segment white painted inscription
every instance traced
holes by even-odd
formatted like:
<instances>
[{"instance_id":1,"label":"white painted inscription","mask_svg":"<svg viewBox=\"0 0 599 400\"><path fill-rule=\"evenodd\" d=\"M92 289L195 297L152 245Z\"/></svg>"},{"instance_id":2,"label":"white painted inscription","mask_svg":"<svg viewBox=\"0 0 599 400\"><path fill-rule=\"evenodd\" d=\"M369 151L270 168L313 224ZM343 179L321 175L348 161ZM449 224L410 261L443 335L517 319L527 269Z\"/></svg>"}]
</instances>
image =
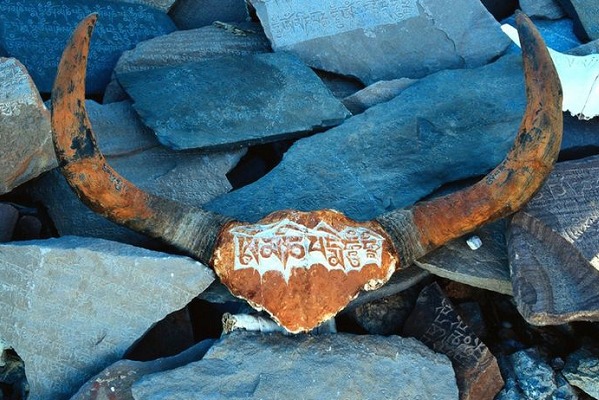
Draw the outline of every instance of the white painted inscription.
<instances>
[{"instance_id":1,"label":"white painted inscription","mask_svg":"<svg viewBox=\"0 0 599 400\"><path fill-rule=\"evenodd\" d=\"M382 249L384 238L373 231L363 227L347 227L339 232L323 221L312 229L284 218L281 222L271 224L242 226L231 229L230 233L234 236L235 254L234 270L251 268L257 270L262 275L268 271L279 271L288 282L294 268L308 269L317 264L321 265L330 270L340 270L346 273L361 270L365 265L373 264L380 268L382 260Z\"/></svg>"},{"instance_id":2,"label":"white painted inscription","mask_svg":"<svg viewBox=\"0 0 599 400\"><path fill-rule=\"evenodd\" d=\"M395 24L403 20L420 15L415 0L345 0L338 1L326 0L306 1L288 0L256 0L252 3L258 7L261 3L268 7L268 22L274 41L278 47L286 46L316 38L328 36L359 29L366 29L385 24Z\"/></svg>"}]
</instances>

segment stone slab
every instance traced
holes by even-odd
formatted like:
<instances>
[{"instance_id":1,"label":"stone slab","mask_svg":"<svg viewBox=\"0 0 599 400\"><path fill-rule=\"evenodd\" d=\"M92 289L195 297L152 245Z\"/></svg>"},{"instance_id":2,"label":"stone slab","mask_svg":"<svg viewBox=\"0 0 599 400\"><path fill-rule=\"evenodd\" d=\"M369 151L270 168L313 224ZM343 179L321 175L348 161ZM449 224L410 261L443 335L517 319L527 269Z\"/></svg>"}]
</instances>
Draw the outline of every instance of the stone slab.
<instances>
[{"instance_id":1,"label":"stone slab","mask_svg":"<svg viewBox=\"0 0 599 400\"><path fill-rule=\"evenodd\" d=\"M520 9L529 17L537 17L549 19L558 19L564 17L566 14L560 4L558 0L519 0Z\"/></svg>"},{"instance_id":2,"label":"stone slab","mask_svg":"<svg viewBox=\"0 0 599 400\"><path fill-rule=\"evenodd\" d=\"M207 154L194 151L182 153L170 150L159 145L153 133L140 122L139 118L128 102L101 105L92 101L87 101L86 106L97 137L99 146L112 166L125 177L143 189L158 195L193 205L198 206L213 198L230 190L231 186L226 178L226 173L237 164L244 150ZM148 238L111 222L88 209L74 194L59 171L54 170L26 188L31 196L45 205L60 235L90 236L114 240L137 245L147 245L151 243Z\"/></svg>"},{"instance_id":3,"label":"stone slab","mask_svg":"<svg viewBox=\"0 0 599 400\"><path fill-rule=\"evenodd\" d=\"M167 13L176 2L176 0L116 0L116 1L124 3L138 4L142 4L160 10ZM113 3L115 0L107 0L108 3Z\"/></svg>"},{"instance_id":4,"label":"stone slab","mask_svg":"<svg viewBox=\"0 0 599 400\"><path fill-rule=\"evenodd\" d=\"M87 93L102 93L109 81L111 72L122 52L134 47L138 42L174 31L176 27L167 15L160 11L143 5L114 2L103 0L50 0L42 2L35 0L3 0L0 4L0 46L12 57L19 59L28 69L40 92L50 92L53 84L59 60L67 41L78 22L91 13L96 12L100 15L92 40L87 73L86 89Z\"/></svg>"},{"instance_id":5,"label":"stone slab","mask_svg":"<svg viewBox=\"0 0 599 400\"><path fill-rule=\"evenodd\" d=\"M512 288L505 234L506 228L506 222L502 220L485 226L474 232L461 238L451 241L441 248L434 251L415 262L417 266L439 276L473 286L509 295L512 295ZM482 246L474 251L468 245L466 240L476 235L482 242Z\"/></svg>"},{"instance_id":6,"label":"stone slab","mask_svg":"<svg viewBox=\"0 0 599 400\"><path fill-rule=\"evenodd\" d=\"M58 239L12 243L0 246L0 281L2 309L0 335L24 360L31 389L30 399L67 399L92 376L121 358L126 350L150 327L169 313L183 307L214 280L213 273L199 263L186 257L168 255L104 240L75 237L63 237Z\"/></svg>"},{"instance_id":7,"label":"stone slab","mask_svg":"<svg viewBox=\"0 0 599 400\"><path fill-rule=\"evenodd\" d=\"M599 284L599 213L599 155L579 160L558 163L544 185L523 210L514 216L508 235L508 248L514 296L518 310L528 322L537 325L556 325L576 320L599 320L599 300L596 295Z\"/></svg>"},{"instance_id":8,"label":"stone slab","mask_svg":"<svg viewBox=\"0 0 599 400\"><path fill-rule=\"evenodd\" d=\"M407 78L401 78L388 81L379 81L343 99L343 104L355 115L361 113L367 109L377 104L388 101L394 98L406 88L416 82L416 80Z\"/></svg>"},{"instance_id":9,"label":"stone slab","mask_svg":"<svg viewBox=\"0 0 599 400\"><path fill-rule=\"evenodd\" d=\"M119 82L134 101L134 107L146 125L152 128L163 145L176 149L188 149L195 148L212 149L235 148L287 138L296 138L310 133L314 130L334 126L342 122L350 114L343 105L334 98L314 73L293 55L275 53L240 56L227 56L201 62L190 63L145 71L117 74Z\"/></svg>"},{"instance_id":10,"label":"stone slab","mask_svg":"<svg viewBox=\"0 0 599 400\"><path fill-rule=\"evenodd\" d=\"M17 60L13 58L0 58L0 92L2 96L0 103L0 164L0 194L6 193L23 183L57 166L52 140L50 119L50 115L43 102L26 68Z\"/></svg>"},{"instance_id":11,"label":"stone slab","mask_svg":"<svg viewBox=\"0 0 599 400\"><path fill-rule=\"evenodd\" d=\"M570 384L579 388L589 395L596 399L599 398L599 357L596 351L592 352L591 348L584 347L568 355L565 366L562 372L564 376Z\"/></svg>"},{"instance_id":12,"label":"stone slab","mask_svg":"<svg viewBox=\"0 0 599 400\"><path fill-rule=\"evenodd\" d=\"M574 21L574 31L579 38L584 42L599 39L599 4L592 1L570 0L559 0L559 2L563 8L570 16Z\"/></svg>"},{"instance_id":13,"label":"stone slab","mask_svg":"<svg viewBox=\"0 0 599 400\"><path fill-rule=\"evenodd\" d=\"M283 336L279 334L259 334L234 332L215 344L201 361L168 372L146 376L133 386L133 398L147 400L171 398L252 399L297 398L299 394L304 399L345 399L349 398L370 399L414 399L427 392L427 398L454 399L458 396L453 370L447 358L431 351L415 340L398 337L358 336L348 334Z\"/></svg>"},{"instance_id":14,"label":"stone slab","mask_svg":"<svg viewBox=\"0 0 599 400\"><path fill-rule=\"evenodd\" d=\"M169 15L173 20L178 28L182 30L193 29L212 24L214 21L231 22L235 22L246 21L249 17L248 9L245 0L178 0L173 8L170 10Z\"/></svg>"},{"instance_id":15,"label":"stone slab","mask_svg":"<svg viewBox=\"0 0 599 400\"><path fill-rule=\"evenodd\" d=\"M511 146L524 112L525 102L520 56L508 56L482 68L440 72L422 79L405 90L391 101L376 106L323 133L299 140L287 151L283 159L273 170L256 182L219 197L207 204L206 208L246 221L254 222L270 212L283 209L314 210L328 208L335 209L356 220L368 220L393 209L407 206L426 196L445 183L483 174L498 164Z\"/></svg>"},{"instance_id":16,"label":"stone slab","mask_svg":"<svg viewBox=\"0 0 599 400\"><path fill-rule=\"evenodd\" d=\"M339 0L324 2L316 0L305 1L295 0L249 0L255 8L275 51L288 51L297 55L311 67L356 77L366 84L371 84L379 80L388 80L405 77L418 78L443 69L476 67L486 64L501 54L509 44L502 35L498 23L478 0L455 0L449 8L435 0L361 0L349 2Z\"/></svg>"},{"instance_id":17,"label":"stone slab","mask_svg":"<svg viewBox=\"0 0 599 400\"><path fill-rule=\"evenodd\" d=\"M422 290L417 300L414 308L404 327L404 334L414 337L421 341L434 351L447 355L452 362L456 375L457 384L460 390L460 400L492 399L503 388L503 382L497 361L488 348L463 320L437 283L433 283Z\"/></svg>"}]
</instances>

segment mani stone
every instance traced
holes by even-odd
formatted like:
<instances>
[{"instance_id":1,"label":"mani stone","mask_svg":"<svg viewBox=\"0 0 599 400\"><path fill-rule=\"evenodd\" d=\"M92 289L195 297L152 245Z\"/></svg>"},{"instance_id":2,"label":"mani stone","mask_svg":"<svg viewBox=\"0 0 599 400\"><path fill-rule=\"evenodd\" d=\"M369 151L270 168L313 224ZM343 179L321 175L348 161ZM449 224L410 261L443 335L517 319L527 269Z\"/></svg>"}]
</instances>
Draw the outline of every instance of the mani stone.
<instances>
[{"instance_id":1,"label":"mani stone","mask_svg":"<svg viewBox=\"0 0 599 400\"><path fill-rule=\"evenodd\" d=\"M412 399L421 397L424 392L429 399L455 399L458 395L454 373L447 357L433 352L417 341L409 338L342 334L284 336L280 334L259 334L236 331L224 337L211 348L202 360L171 371L146 376L133 385L133 399L155 400L168 398L187 399L193 398L230 399L325 399Z\"/></svg>"},{"instance_id":2,"label":"mani stone","mask_svg":"<svg viewBox=\"0 0 599 400\"><path fill-rule=\"evenodd\" d=\"M271 172L254 183L219 197L205 206L210 209L243 221L254 222L270 212L285 209L295 209L306 211L329 208L337 210L358 221L369 220L395 208L408 206L431 193L445 183L483 174L498 165L511 147L523 115L526 102L520 56L510 55L482 68L443 71L422 79L388 102L377 105L349 119L339 126L320 134L298 140L286 153L282 161Z\"/></svg>"},{"instance_id":3,"label":"mani stone","mask_svg":"<svg viewBox=\"0 0 599 400\"><path fill-rule=\"evenodd\" d=\"M0 276L2 320L0 327L0 337L12 347L24 361L31 390L30 399L67 399L92 376L121 358L125 352L147 329L170 313L183 307L206 288L213 280L213 273L201 264L189 258L164 254L105 240L76 237L64 237L57 239L13 243L0 246Z\"/></svg>"},{"instance_id":4,"label":"mani stone","mask_svg":"<svg viewBox=\"0 0 599 400\"><path fill-rule=\"evenodd\" d=\"M452 68L469 68L482 66L502 54L509 44L498 23L478 0L460 0L452 2L451 7L435 0L358 0L350 2L343 0L323 1L277 0L250 0L275 50L291 52L297 55L307 64L315 68L356 77L368 85L380 80L388 80L405 77L410 78L419 78L440 70Z\"/></svg>"},{"instance_id":5,"label":"mani stone","mask_svg":"<svg viewBox=\"0 0 599 400\"><path fill-rule=\"evenodd\" d=\"M246 21L249 17L248 9L245 0L178 0L169 12L169 15L175 23L179 29L184 30L197 28L211 24L216 21L227 22L237 22Z\"/></svg>"},{"instance_id":6,"label":"mani stone","mask_svg":"<svg viewBox=\"0 0 599 400\"><path fill-rule=\"evenodd\" d=\"M599 284L599 155L579 160L558 163L541 189L522 211L514 216L508 234L508 248L514 296L518 310L528 322L537 325L558 325L577 320L599 321L599 299L596 292Z\"/></svg>"},{"instance_id":7,"label":"mani stone","mask_svg":"<svg viewBox=\"0 0 599 400\"><path fill-rule=\"evenodd\" d=\"M226 173L235 166L244 152L240 150L226 153L203 154L196 151L181 153L160 146L152 132L141 123L137 115L128 102L112 103L104 106L89 100L85 103L98 141L98 145L110 164L127 179L146 191L188 204L198 206L213 198L230 190L231 186L226 178ZM148 238L111 222L88 209L75 195L59 171L55 169L28 187L28 191L32 197L44 204L60 235L90 236L114 240L139 245L146 245L150 243Z\"/></svg>"},{"instance_id":8,"label":"mani stone","mask_svg":"<svg viewBox=\"0 0 599 400\"><path fill-rule=\"evenodd\" d=\"M505 234L506 228L506 222L502 220L487 225L468 235L451 241L442 247L428 254L415 262L417 266L439 276L473 286L509 295L512 295L512 285L509 266ZM476 235L482 242L482 246L476 250L470 249L466 240Z\"/></svg>"},{"instance_id":9,"label":"mani stone","mask_svg":"<svg viewBox=\"0 0 599 400\"><path fill-rule=\"evenodd\" d=\"M234 148L306 135L316 130L340 124L350 114L343 105L335 99L313 71L292 55L267 53L241 56L227 56L204 61L138 72L116 74L119 82L134 101L134 107L146 125L153 129L161 144L176 149L206 148L213 149Z\"/></svg>"},{"instance_id":10,"label":"mani stone","mask_svg":"<svg viewBox=\"0 0 599 400\"><path fill-rule=\"evenodd\" d=\"M417 300L414 309L405 324L403 333L416 338L436 352L447 355L452 362L456 375L457 384L460 391L460 400L492 399L500 391L504 384L497 361L488 348L463 320L456 311L437 283L433 283L422 290Z\"/></svg>"},{"instance_id":11,"label":"mani stone","mask_svg":"<svg viewBox=\"0 0 599 400\"><path fill-rule=\"evenodd\" d=\"M532 17L537 17L549 19L558 19L563 17L566 15L564 11L560 5L558 0L519 0L519 4L520 8L527 16Z\"/></svg>"},{"instance_id":12,"label":"mani stone","mask_svg":"<svg viewBox=\"0 0 599 400\"><path fill-rule=\"evenodd\" d=\"M160 10L164 12L168 12L176 1L177 0L116 0L117 2L126 3L139 4L143 4L156 9ZM115 0L106 0L107 3L113 3Z\"/></svg>"},{"instance_id":13,"label":"mani stone","mask_svg":"<svg viewBox=\"0 0 599 400\"><path fill-rule=\"evenodd\" d=\"M559 2L564 9L574 21L574 31L579 38L584 42L599 39L599 3L594 1L572 0L559 0Z\"/></svg>"},{"instance_id":14,"label":"mani stone","mask_svg":"<svg viewBox=\"0 0 599 400\"><path fill-rule=\"evenodd\" d=\"M86 93L102 93L109 81L111 73L121 53L134 47L138 42L174 31L176 27L167 15L162 12L143 5L114 2L103 0L48 0L43 2L36 0L1 0L0 5L0 44L10 56L19 59L28 69L40 92L50 92L54 81L59 60L68 39L76 26L83 18L92 13L98 13L99 19L92 38L86 84Z\"/></svg>"},{"instance_id":15,"label":"mani stone","mask_svg":"<svg viewBox=\"0 0 599 400\"><path fill-rule=\"evenodd\" d=\"M52 141L50 115L26 69L20 62L13 58L0 58L0 127L0 194L7 193L19 185L57 166Z\"/></svg>"}]
</instances>

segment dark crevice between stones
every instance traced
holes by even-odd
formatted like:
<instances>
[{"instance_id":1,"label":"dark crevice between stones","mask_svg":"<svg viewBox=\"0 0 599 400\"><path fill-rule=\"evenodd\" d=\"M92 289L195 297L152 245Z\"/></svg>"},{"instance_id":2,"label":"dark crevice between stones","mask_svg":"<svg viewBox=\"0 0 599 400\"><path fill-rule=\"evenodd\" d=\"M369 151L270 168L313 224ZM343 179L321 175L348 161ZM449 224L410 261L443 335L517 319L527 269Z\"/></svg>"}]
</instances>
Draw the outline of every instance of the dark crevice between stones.
<instances>
[{"instance_id":1,"label":"dark crevice between stones","mask_svg":"<svg viewBox=\"0 0 599 400\"><path fill-rule=\"evenodd\" d=\"M29 386L26 375L24 362L14 349L5 349L1 355L0 353L0 361L3 361L0 365L0 399L5 400L23 400L27 398L29 393Z\"/></svg>"}]
</instances>

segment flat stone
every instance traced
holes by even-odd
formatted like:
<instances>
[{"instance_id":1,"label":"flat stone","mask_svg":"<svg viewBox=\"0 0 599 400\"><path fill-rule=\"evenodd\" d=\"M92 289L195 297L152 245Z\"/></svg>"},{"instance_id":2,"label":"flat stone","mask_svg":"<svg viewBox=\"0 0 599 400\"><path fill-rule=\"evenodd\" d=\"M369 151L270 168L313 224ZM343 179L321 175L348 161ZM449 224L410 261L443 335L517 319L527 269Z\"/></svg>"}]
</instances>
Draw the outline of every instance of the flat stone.
<instances>
[{"instance_id":1,"label":"flat stone","mask_svg":"<svg viewBox=\"0 0 599 400\"><path fill-rule=\"evenodd\" d=\"M141 4L166 12L170 10L173 5L177 0L116 0L117 2L126 3L137 4ZM106 3L114 3L115 0L106 0Z\"/></svg>"},{"instance_id":2,"label":"flat stone","mask_svg":"<svg viewBox=\"0 0 599 400\"><path fill-rule=\"evenodd\" d=\"M0 85L2 96L0 107L0 163L0 194L7 193L19 185L57 166L52 141L50 116L27 70L20 62L13 58L0 58ZM4 6L2 2L0 9Z\"/></svg>"},{"instance_id":3,"label":"flat stone","mask_svg":"<svg viewBox=\"0 0 599 400\"><path fill-rule=\"evenodd\" d=\"M575 159L587 157L595 154L599 154L599 136L597 133L599 130L599 119L595 118L588 120L582 120L565 113L564 116L564 132L562 140L562 149L559 155L567 159Z\"/></svg>"},{"instance_id":4,"label":"flat stone","mask_svg":"<svg viewBox=\"0 0 599 400\"><path fill-rule=\"evenodd\" d=\"M505 236L506 226L505 221L501 220L484 226L478 230L461 238L453 240L441 248L432 252L415 262L416 265L436 275L473 286L505 294L512 295L512 287ZM478 237L482 242L482 246L474 251L468 245L466 240L474 236Z\"/></svg>"},{"instance_id":5,"label":"flat stone","mask_svg":"<svg viewBox=\"0 0 599 400\"><path fill-rule=\"evenodd\" d=\"M14 230L19 217L19 213L17 209L11 205L6 203L0 203L0 243L9 241L12 239Z\"/></svg>"},{"instance_id":6,"label":"flat stone","mask_svg":"<svg viewBox=\"0 0 599 400\"><path fill-rule=\"evenodd\" d=\"M343 103L350 112L355 115L361 113L372 106L391 100L409 86L416 82L416 80L407 78L401 78L388 81L379 81L343 99Z\"/></svg>"},{"instance_id":7,"label":"flat stone","mask_svg":"<svg viewBox=\"0 0 599 400\"><path fill-rule=\"evenodd\" d=\"M147 361L120 360L111 365L85 383L69 400L75 400L132 399L131 385L143 376L184 366L192 362L200 360L214 343L214 339L207 339L174 356Z\"/></svg>"},{"instance_id":8,"label":"flat stone","mask_svg":"<svg viewBox=\"0 0 599 400\"><path fill-rule=\"evenodd\" d=\"M258 181L208 202L205 207L240 220L254 222L270 212L286 209L296 209L305 211L329 208L337 210L358 221L369 220L389 210L410 205L433 191L445 183L483 174L496 166L505 156L512 144L524 112L525 102L520 56L509 56L487 66L476 69L443 71L420 80L392 100L373 107L338 126L323 133L299 140L288 150L279 165Z\"/></svg>"},{"instance_id":9,"label":"flat stone","mask_svg":"<svg viewBox=\"0 0 599 400\"><path fill-rule=\"evenodd\" d=\"M519 0L520 9L529 17L536 17L550 19L558 19L567 16L565 12L562 8L558 0Z\"/></svg>"},{"instance_id":10,"label":"flat stone","mask_svg":"<svg viewBox=\"0 0 599 400\"><path fill-rule=\"evenodd\" d=\"M231 187L225 175L238 161L245 151L238 151L207 154L194 151L182 153L170 150L159 145L152 132L141 123L136 113L127 102L102 105L87 100L86 105L100 148L104 153L109 163L126 178L143 189L163 197L174 199L187 204L198 206L222 193L229 191ZM76 197L59 171L54 169L26 189L31 196L45 205L60 235L90 236L114 240L139 245L148 245L148 238L111 222L91 211Z\"/></svg>"},{"instance_id":11,"label":"flat stone","mask_svg":"<svg viewBox=\"0 0 599 400\"><path fill-rule=\"evenodd\" d=\"M595 2L576 0L559 0L559 2L564 9L574 21L574 31L579 38L584 42L599 39L599 5Z\"/></svg>"},{"instance_id":12,"label":"flat stone","mask_svg":"<svg viewBox=\"0 0 599 400\"><path fill-rule=\"evenodd\" d=\"M146 124L153 129L162 144L175 149L206 148L214 149L233 148L283 139L296 138L340 123L350 114L340 102L334 98L314 73L293 55L274 53L241 56L230 56L145 71L117 74L117 78L134 102L134 107Z\"/></svg>"},{"instance_id":13,"label":"flat stone","mask_svg":"<svg viewBox=\"0 0 599 400\"><path fill-rule=\"evenodd\" d=\"M542 188L520 213L515 215L509 228L508 241L509 260L512 276L514 297L519 311L528 322L537 325L557 325L576 320L599 320L599 300L596 294L599 282L599 206L596 201L599 196L599 156L579 160L558 163Z\"/></svg>"},{"instance_id":14,"label":"flat stone","mask_svg":"<svg viewBox=\"0 0 599 400\"><path fill-rule=\"evenodd\" d=\"M434 351L447 355L452 362L456 375L457 384L460 391L460 400L492 399L500 391L504 384L497 361L485 344L476 335L458 314L437 283L433 283L422 290L414 308L404 327L404 334L414 337L421 341Z\"/></svg>"},{"instance_id":15,"label":"flat stone","mask_svg":"<svg viewBox=\"0 0 599 400\"><path fill-rule=\"evenodd\" d=\"M5 244L0 247L0 284L3 289L0 335L24 360L31 391L30 399L67 399L92 376L121 358L128 347L151 326L171 312L184 306L207 287L214 279L211 271L192 259L155 252L118 243L96 239L75 237Z\"/></svg>"},{"instance_id":16,"label":"flat stone","mask_svg":"<svg viewBox=\"0 0 599 400\"><path fill-rule=\"evenodd\" d=\"M565 366L562 372L564 376L570 384L579 388L594 398L599 398L599 357L589 349L584 347L569 355L567 358Z\"/></svg>"},{"instance_id":17,"label":"flat stone","mask_svg":"<svg viewBox=\"0 0 599 400\"><path fill-rule=\"evenodd\" d=\"M388 80L405 77L418 78L443 69L479 67L489 62L501 54L509 44L501 33L498 23L478 0L455 0L450 8L435 0L362 0L350 2L339 0L324 3L316 0L307 1L291 0L250 0L258 15L275 51L287 51L297 55L311 67L356 77L368 85L380 80Z\"/></svg>"},{"instance_id":18,"label":"flat stone","mask_svg":"<svg viewBox=\"0 0 599 400\"><path fill-rule=\"evenodd\" d=\"M197 28L211 24L215 21L230 22L239 22L249 19L249 15L247 6L244 0L178 0L175 5L170 11L169 14L179 29L184 30Z\"/></svg>"},{"instance_id":19,"label":"flat stone","mask_svg":"<svg viewBox=\"0 0 599 400\"><path fill-rule=\"evenodd\" d=\"M172 398L250 399L296 398L300 392L303 399L382 399L391 397L395 399L414 399L427 392L427 398L454 399L458 396L454 374L448 359L444 356L433 352L415 340L401 337L357 336L348 334L283 336L279 334L261 334L234 332L215 344L202 360L174 370L145 377L133 385L133 398L146 400Z\"/></svg>"},{"instance_id":20,"label":"flat stone","mask_svg":"<svg viewBox=\"0 0 599 400\"><path fill-rule=\"evenodd\" d=\"M40 92L50 92L55 78L58 63L66 43L76 25L86 16L94 12L99 13L99 20L92 39L87 73L86 88L87 93L102 93L110 79L110 75L121 53L134 47L138 42L174 31L176 27L169 17L161 11L143 5L112 2L105 0L50 0L42 2L35 0L3 0L0 4L0 44L10 56L19 59L27 68Z\"/></svg>"},{"instance_id":21,"label":"flat stone","mask_svg":"<svg viewBox=\"0 0 599 400\"><path fill-rule=\"evenodd\" d=\"M564 18L557 20L549 20L537 18L532 18L534 24L541 34L547 46L556 51L565 52L581 45L581 41L576 36L573 31L574 22L569 18ZM508 49L508 53L512 52L520 54L520 50L517 46L511 45ZM512 16L501 22L508 23L512 26L516 26L514 17Z\"/></svg>"}]
</instances>

